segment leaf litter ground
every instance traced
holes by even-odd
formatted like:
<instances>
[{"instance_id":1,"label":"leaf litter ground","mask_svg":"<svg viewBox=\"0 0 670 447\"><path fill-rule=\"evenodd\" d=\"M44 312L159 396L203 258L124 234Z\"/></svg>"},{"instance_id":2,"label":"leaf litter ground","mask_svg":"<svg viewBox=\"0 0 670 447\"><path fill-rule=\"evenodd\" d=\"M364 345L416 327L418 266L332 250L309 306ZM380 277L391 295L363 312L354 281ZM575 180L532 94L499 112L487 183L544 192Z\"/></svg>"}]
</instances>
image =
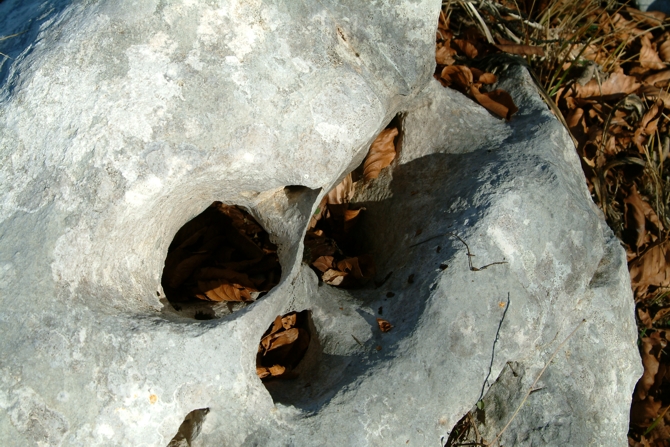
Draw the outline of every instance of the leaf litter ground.
<instances>
[{"instance_id":1,"label":"leaf litter ground","mask_svg":"<svg viewBox=\"0 0 670 447\"><path fill-rule=\"evenodd\" d=\"M510 120L518 109L507 92L495 88L497 77L510 64L520 64L528 68L548 106L572 135L593 200L603 211L608 223L625 247L636 306L640 350L645 372L635 388L631 410L629 441L630 446L670 446L670 356L664 351L670 339L670 172L670 128L667 112L670 107L670 23L662 12L644 13L623 3L611 1L540 0L516 2L504 0L471 2L458 0L443 3L436 36L436 78L446 87L457 89L501 119ZM474 416L469 412L454 429L446 445L488 445L477 433Z\"/></svg>"}]
</instances>

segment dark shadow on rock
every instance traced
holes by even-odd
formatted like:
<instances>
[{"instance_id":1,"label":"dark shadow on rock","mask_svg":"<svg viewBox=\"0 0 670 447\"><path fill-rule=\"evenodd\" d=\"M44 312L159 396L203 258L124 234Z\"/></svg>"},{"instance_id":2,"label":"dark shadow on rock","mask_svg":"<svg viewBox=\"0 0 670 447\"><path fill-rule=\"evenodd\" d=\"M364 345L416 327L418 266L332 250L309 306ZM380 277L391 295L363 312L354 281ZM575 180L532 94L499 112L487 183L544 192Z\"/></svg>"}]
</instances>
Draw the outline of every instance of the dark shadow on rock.
<instances>
[{"instance_id":1,"label":"dark shadow on rock","mask_svg":"<svg viewBox=\"0 0 670 447\"><path fill-rule=\"evenodd\" d=\"M10 68L15 62L19 62L29 56L39 41L39 34L44 31L44 26L52 26L59 21L57 17L71 4L73 0L5 0L0 3L0 38L8 37L0 41L0 54L0 88L6 89L6 94L11 95L16 86L15 80L9 79ZM59 36L56 38L68 38L65 36ZM56 44L53 41L50 45Z\"/></svg>"}]
</instances>

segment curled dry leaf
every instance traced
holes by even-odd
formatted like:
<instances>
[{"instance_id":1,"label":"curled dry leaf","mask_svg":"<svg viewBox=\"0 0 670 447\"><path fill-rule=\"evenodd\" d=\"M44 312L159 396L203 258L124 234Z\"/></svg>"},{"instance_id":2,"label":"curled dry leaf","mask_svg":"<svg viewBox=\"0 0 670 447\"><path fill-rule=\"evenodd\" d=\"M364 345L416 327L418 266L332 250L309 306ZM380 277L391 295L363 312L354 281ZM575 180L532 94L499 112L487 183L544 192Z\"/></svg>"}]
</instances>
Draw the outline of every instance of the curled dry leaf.
<instances>
[{"instance_id":1,"label":"curled dry leaf","mask_svg":"<svg viewBox=\"0 0 670 447\"><path fill-rule=\"evenodd\" d=\"M398 129L393 127L385 129L379 134L372 144L364 163L364 168L363 176L365 181L378 177L382 169L390 165L396 155L394 142L395 138L398 134Z\"/></svg>"},{"instance_id":2,"label":"curled dry leaf","mask_svg":"<svg viewBox=\"0 0 670 447\"><path fill-rule=\"evenodd\" d=\"M453 86L458 88L463 91L467 91L468 87L473 84L473 74L469 67L460 65L451 65L444 68L441 73L441 77L447 86Z\"/></svg>"},{"instance_id":3,"label":"curled dry leaf","mask_svg":"<svg viewBox=\"0 0 670 447\"><path fill-rule=\"evenodd\" d=\"M346 273L338 270L330 269L322 274L322 279L325 283L330 285L337 286L341 285L345 278Z\"/></svg>"},{"instance_id":4,"label":"curled dry leaf","mask_svg":"<svg viewBox=\"0 0 670 447\"><path fill-rule=\"evenodd\" d=\"M453 39L451 42L452 48L454 48L460 53L464 55L470 59L475 59L478 55L478 51L474 45L470 42L466 40L462 39Z\"/></svg>"},{"instance_id":5,"label":"curled dry leaf","mask_svg":"<svg viewBox=\"0 0 670 447\"><path fill-rule=\"evenodd\" d=\"M311 264L321 272L325 272L330 269L334 267L334 256L320 256Z\"/></svg>"},{"instance_id":6,"label":"curled dry leaf","mask_svg":"<svg viewBox=\"0 0 670 447\"><path fill-rule=\"evenodd\" d=\"M261 340L261 345L265 353L269 352L280 347L290 344L294 342L298 339L299 333L299 328L292 328L287 330L268 335Z\"/></svg>"},{"instance_id":7,"label":"curled dry leaf","mask_svg":"<svg viewBox=\"0 0 670 447\"><path fill-rule=\"evenodd\" d=\"M382 332L386 332L390 331L393 327L388 321L380 318L376 318L379 327Z\"/></svg>"},{"instance_id":8,"label":"curled dry leaf","mask_svg":"<svg viewBox=\"0 0 670 447\"><path fill-rule=\"evenodd\" d=\"M374 276L375 272L375 267L372 258L368 255L362 255L357 257L347 258L337 263L337 268L341 271L351 275L353 278L360 279L368 279Z\"/></svg>"},{"instance_id":9,"label":"curled dry leaf","mask_svg":"<svg viewBox=\"0 0 670 447\"><path fill-rule=\"evenodd\" d=\"M270 376L270 372L268 368L260 366L259 368L257 365L256 370L257 376L261 379L268 378L266 377Z\"/></svg>"},{"instance_id":10,"label":"curled dry leaf","mask_svg":"<svg viewBox=\"0 0 670 447\"><path fill-rule=\"evenodd\" d=\"M279 365L274 365L269 368L268 368L270 375L275 376L279 376L283 374L286 370L287 369L283 366Z\"/></svg>"},{"instance_id":11,"label":"curled dry leaf","mask_svg":"<svg viewBox=\"0 0 670 447\"><path fill-rule=\"evenodd\" d=\"M663 70L663 71L653 74L649 75L644 78L644 83L650 84L653 85L659 82L662 82L670 80L670 70Z\"/></svg>"},{"instance_id":12,"label":"curled dry leaf","mask_svg":"<svg viewBox=\"0 0 670 447\"><path fill-rule=\"evenodd\" d=\"M211 301L245 302L252 301L250 290L238 284L231 284L224 280L215 280L211 281L198 281L198 289Z\"/></svg>"},{"instance_id":13,"label":"curled dry leaf","mask_svg":"<svg viewBox=\"0 0 670 447\"><path fill-rule=\"evenodd\" d=\"M471 86L471 93L477 102L491 112L504 119L509 120L513 114L517 112L518 110L511 96L505 90L497 89L491 92L480 92L475 86Z\"/></svg>"},{"instance_id":14,"label":"curled dry leaf","mask_svg":"<svg viewBox=\"0 0 670 447\"><path fill-rule=\"evenodd\" d=\"M668 34L663 35L666 37L661 43L658 50L659 56L664 62L670 62L670 35Z\"/></svg>"},{"instance_id":15,"label":"curled dry leaf","mask_svg":"<svg viewBox=\"0 0 670 447\"><path fill-rule=\"evenodd\" d=\"M437 47L436 54L436 63L440 65L452 65L456 60L452 57L457 54L456 50L445 44L446 45L441 45Z\"/></svg>"},{"instance_id":16,"label":"curled dry leaf","mask_svg":"<svg viewBox=\"0 0 670 447\"><path fill-rule=\"evenodd\" d=\"M660 354L660 350L662 349L661 342L658 338L646 337L641 339L641 344L640 351L644 368L644 372L637 385L635 391L635 397L643 401L647 396L649 391L656 381L656 376L658 372L660 364L657 356Z\"/></svg>"},{"instance_id":17,"label":"curled dry leaf","mask_svg":"<svg viewBox=\"0 0 670 447\"><path fill-rule=\"evenodd\" d=\"M644 34L645 35L640 36L641 47L639 55L639 59L640 65L644 68L656 70L662 70L667 68L659 56L658 52L656 50L656 45L652 44L648 35Z\"/></svg>"}]
</instances>

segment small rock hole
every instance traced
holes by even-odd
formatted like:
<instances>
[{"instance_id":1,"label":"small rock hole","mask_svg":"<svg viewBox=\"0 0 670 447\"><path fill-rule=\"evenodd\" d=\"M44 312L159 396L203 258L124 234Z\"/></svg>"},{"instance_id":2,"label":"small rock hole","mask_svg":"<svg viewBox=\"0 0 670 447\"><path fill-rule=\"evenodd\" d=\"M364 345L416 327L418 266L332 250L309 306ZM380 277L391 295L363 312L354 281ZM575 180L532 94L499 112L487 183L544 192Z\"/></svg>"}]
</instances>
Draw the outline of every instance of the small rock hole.
<instances>
[{"instance_id":1,"label":"small rock hole","mask_svg":"<svg viewBox=\"0 0 670 447\"><path fill-rule=\"evenodd\" d=\"M201 320L217 318L238 310L256 300L273 288L281 278L281 268L277 254L277 248L270 240L269 235L245 209L215 201L207 209L183 226L176 234L168 250L162 277L162 285L167 299L173 309L182 315Z\"/></svg>"},{"instance_id":2,"label":"small rock hole","mask_svg":"<svg viewBox=\"0 0 670 447\"><path fill-rule=\"evenodd\" d=\"M364 160L359 167L351 172L323 198L310 220L304 241L305 250L303 256L303 261L310 265L322 281L328 285L348 288L361 287L369 283L377 273L374 260L365 250L366 243L362 238L359 230L361 218L366 213L366 207L353 202L357 189L364 188L377 179L392 163L400 153L402 136L403 114L398 114L373 141ZM375 283L379 288L390 276L390 271L382 281Z\"/></svg>"},{"instance_id":3,"label":"small rock hole","mask_svg":"<svg viewBox=\"0 0 670 447\"><path fill-rule=\"evenodd\" d=\"M308 319L308 311L292 312L277 317L264 333L258 347L256 366L257 375L261 380L292 379L298 376L297 368L308 349L311 338L311 331Z\"/></svg>"},{"instance_id":4,"label":"small rock hole","mask_svg":"<svg viewBox=\"0 0 670 447\"><path fill-rule=\"evenodd\" d=\"M202 424L204 421L206 416L209 412L209 408L203 408L194 410L188 413L178 430L177 434L171 440L167 447L190 447L193 441L197 438L200 433Z\"/></svg>"}]
</instances>

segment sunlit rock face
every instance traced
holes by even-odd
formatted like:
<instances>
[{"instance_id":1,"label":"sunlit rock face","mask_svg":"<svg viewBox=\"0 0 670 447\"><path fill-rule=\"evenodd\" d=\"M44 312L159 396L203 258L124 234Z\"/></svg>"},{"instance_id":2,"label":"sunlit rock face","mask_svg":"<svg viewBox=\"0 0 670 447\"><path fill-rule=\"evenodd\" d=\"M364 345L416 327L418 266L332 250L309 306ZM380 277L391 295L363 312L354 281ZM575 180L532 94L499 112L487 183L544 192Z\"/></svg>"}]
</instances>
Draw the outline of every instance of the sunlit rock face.
<instances>
[{"instance_id":1,"label":"sunlit rock face","mask_svg":"<svg viewBox=\"0 0 670 447\"><path fill-rule=\"evenodd\" d=\"M4 445L161 446L186 442L196 446L307 445L437 445L484 393L490 401L516 387L524 393L559 344L586 319L557 356L502 439L504 445L625 445L631 392L641 370L636 350L633 305L624 254L591 201L570 139L539 98L526 72L512 68L500 85L511 93L521 111L508 123L496 119L461 94L443 88L433 79L435 34L440 1L363 2L166 1L4 1L0 3L0 35L13 36L0 42L3 59L0 73L0 435ZM244 208L271 237L282 269L278 284L254 303L224 317L201 321L178 311L167 301L160 281L169 247L179 229L215 201ZM352 201L365 207L360 236L377 263L377 278L361 289L343 289L324 285L302 261L304 232L323 195L360 164L375 136L399 113L402 121L398 157L377 179L358 190ZM278 314L308 310L311 342L293 380L261 382L256 373L257 343ZM523 381L493 384L509 361L519 365ZM514 408L489 413L491 434L503 427ZM395 327L382 334L375 318L386 318Z\"/></svg>"}]
</instances>

